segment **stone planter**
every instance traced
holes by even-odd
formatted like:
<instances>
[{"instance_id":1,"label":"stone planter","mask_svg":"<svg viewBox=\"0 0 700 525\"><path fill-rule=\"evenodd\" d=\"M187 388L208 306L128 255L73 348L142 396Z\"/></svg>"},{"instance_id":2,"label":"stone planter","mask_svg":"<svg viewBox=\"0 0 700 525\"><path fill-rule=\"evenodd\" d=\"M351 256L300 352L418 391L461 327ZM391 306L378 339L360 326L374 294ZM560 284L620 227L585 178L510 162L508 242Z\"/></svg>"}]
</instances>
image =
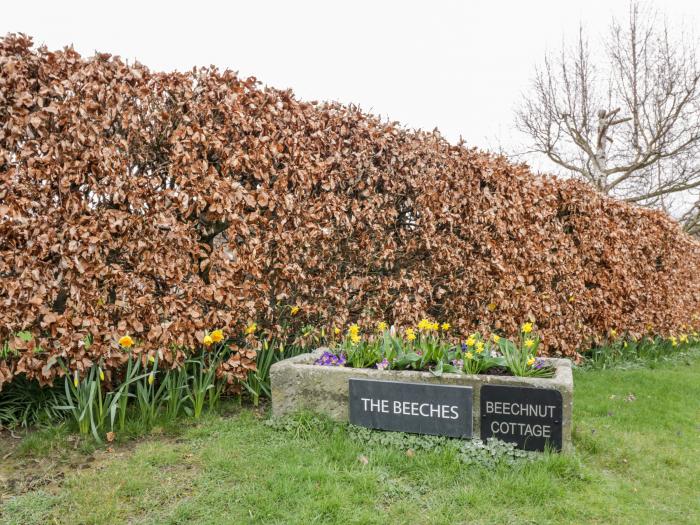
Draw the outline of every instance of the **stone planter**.
<instances>
[{"instance_id":1,"label":"stone planter","mask_svg":"<svg viewBox=\"0 0 700 525\"><path fill-rule=\"evenodd\" d=\"M405 370L400 371L319 366L313 363L326 349L321 349L278 362L271 366L272 406L273 417L277 417L303 410L324 414L337 421L348 421L350 409L349 383L351 379L418 384L451 385L471 388L471 436L485 438L493 436L506 441L517 442L524 432L526 445L519 444L520 448L531 450L542 449L531 444L545 436L557 436L563 451L571 450L571 436L573 401L573 379L570 361L565 359L546 359L547 363L555 367L555 375L551 378L535 378L487 375L473 375L446 373L438 377L429 372ZM423 433L439 433L427 430Z\"/></svg>"}]
</instances>

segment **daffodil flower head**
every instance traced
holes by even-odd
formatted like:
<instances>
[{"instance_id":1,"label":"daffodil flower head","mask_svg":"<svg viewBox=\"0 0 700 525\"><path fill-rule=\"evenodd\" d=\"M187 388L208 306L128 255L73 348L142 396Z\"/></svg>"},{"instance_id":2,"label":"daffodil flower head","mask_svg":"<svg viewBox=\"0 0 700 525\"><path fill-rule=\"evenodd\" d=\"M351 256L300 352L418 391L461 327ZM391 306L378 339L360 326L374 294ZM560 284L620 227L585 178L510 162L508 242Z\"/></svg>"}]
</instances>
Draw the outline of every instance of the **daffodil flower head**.
<instances>
[{"instance_id":1,"label":"daffodil flower head","mask_svg":"<svg viewBox=\"0 0 700 525\"><path fill-rule=\"evenodd\" d=\"M334 333L335 335L339 335L341 333L341 329L339 327L335 327L334 329Z\"/></svg>"},{"instance_id":2,"label":"daffodil flower head","mask_svg":"<svg viewBox=\"0 0 700 525\"><path fill-rule=\"evenodd\" d=\"M448 322L443 322L441 326L442 331L446 331L445 332L449 330L451 326Z\"/></svg>"},{"instance_id":3,"label":"daffodil flower head","mask_svg":"<svg viewBox=\"0 0 700 525\"><path fill-rule=\"evenodd\" d=\"M487 309L492 312L496 310L497 306L496 303L492 303L494 302L487 304Z\"/></svg>"},{"instance_id":4,"label":"daffodil flower head","mask_svg":"<svg viewBox=\"0 0 700 525\"><path fill-rule=\"evenodd\" d=\"M500 340L500 336L496 334L494 334L493 333L492 338L495 343L498 343Z\"/></svg>"},{"instance_id":5,"label":"daffodil flower head","mask_svg":"<svg viewBox=\"0 0 700 525\"><path fill-rule=\"evenodd\" d=\"M100 368L99 369L99 377L101 381L104 381L105 377L104 371Z\"/></svg>"},{"instance_id":6,"label":"daffodil flower head","mask_svg":"<svg viewBox=\"0 0 700 525\"><path fill-rule=\"evenodd\" d=\"M414 328L407 328L405 332L406 339L409 341L413 341L416 339L416 335L414 330L412 329Z\"/></svg>"},{"instance_id":7,"label":"daffodil flower head","mask_svg":"<svg viewBox=\"0 0 700 525\"><path fill-rule=\"evenodd\" d=\"M257 329L257 325L255 322L251 322L246 328L245 330L245 334L247 335L251 335L255 333Z\"/></svg>"},{"instance_id":8,"label":"daffodil flower head","mask_svg":"<svg viewBox=\"0 0 700 525\"><path fill-rule=\"evenodd\" d=\"M350 335L350 339L353 344L358 344L361 340L361 336L360 338L359 334L354 334L354 333Z\"/></svg>"},{"instance_id":9,"label":"daffodil flower head","mask_svg":"<svg viewBox=\"0 0 700 525\"><path fill-rule=\"evenodd\" d=\"M154 364L155 362L155 356L151 355L149 355L148 359L149 363Z\"/></svg>"},{"instance_id":10,"label":"daffodil flower head","mask_svg":"<svg viewBox=\"0 0 700 525\"><path fill-rule=\"evenodd\" d=\"M521 328L522 333L528 334L532 332L533 328L533 323L529 322L527 322L523 324Z\"/></svg>"},{"instance_id":11,"label":"daffodil flower head","mask_svg":"<svg viewBox=\"0 0 700 525\"><path fill-rule=\"evenodd\" d=\"M203 338L202 343L207 347L212 345L213 344L213 340L211 336L209 335L207 335Z\"/></svg>"},{"instance_id":12,"label":"daffodil flower head","mask_svg":"<svg viewBox=\"0 0 700 525\"><path fill-rule=\"evenodd\" d=\"M434 331L438 331L439 329L439 324L437 322L433 322L430 327L431 330Z\"/></svg>"},{"instance_id":13,"label":"daffodil flower head","mask_svg":"<svg viewBox=\"0 0 700 525\"><path fill-rule=\"evenodd\" d=\"M377 325L377 331L382 333L388 329L388 324L384 321L380 321Z\"/></svg>"},{"instance_id":14,"label":"daffodil flower head","mask_svg":"<svg viewBox=\"0 0 700 525\"><path fill-rule=\"evenodd\" d=\"M74 376L73 383L76 388L79 386L79 375L77 369L74 374Z\"/></svg>"},{"instance_id":15,"label":"daffodil flower head","mask_svg":"<svg viewBox=\"0 0 700 525\"><path fill-rule=\"evenodd\" d=\"M475 340L474 336L470 336L466 341L466 345L469 347L473 347L476 343L476 338Z\"/></svg>"},{"instance_id":16,"label":"daffodil flower head","mask_svg":"<svg viewBox=\"0 0 700 525\"><path fill-rule=\"evenodd\" d=\"M217 343L221 342L224 338L224 334L222 330L220 329L216 329L218 330L214 330L211 334L212 342Z\"/></svg>"},{"instance_id":17,"label":"daffodil flower head","mask_svg":"<svg viewBox=\"0 0 700 525\"><path fill-rule=\"evenodd\" d=\"M418 323L417 328L421 331L428 331L432 328L432 324L429 320L424 318Z\"/></svg>"},{"instance_id":18,"label":"daffodil flower head","mask_svg":"<svg viewBox=\"0 0 700 525\"><path fill-rule=\"evenodd\" d=\"M123 335L118 341L119 345L123 348L130 348L134 343L132 338L128 335Z\"/></svg>"},{"instance_id":19,"label":"daffodil flower head","mask_svg":"<svg viewBox=\"0 0 700 525\"><path fill-rule=\"evenodd\" d=\"M151 372L148 377L148 384L151 385L154 383L154 372Z\"/></svg>"},{"instance_id":20,"label":"daffodil flower head","mask_svg":"<svg viewBox=\"0 0 700 525\"><path fill-rule=\"evenodd\" d=\"M293 306L290 310L291 315L294 316L298 314L300 310L300 307L298 306Z\"/></svg>"},{"instance_id":21,"label":"daffodil flower head","mask_svg":"<svg viewBox=\"0 0 700 525\"><path fill-rule=\"evenodd\" d=\"M481 354L484 350L484 343L480 341L476 343L475 350L477 354Z\"/></svg>"},{"instance_id":22,"label":"daffodil flower head","mask_svg":"<svg viewBox=\"0 0 700 525\"><path fill-rule=\"evenodd\" d=\"M468 351L465 355L466 358L470 360L473 359L474 356L472 352L470 351Z\"/></svg>"},{"instance_id":23,"label":"daffodil flower head","mask_svg":"<svg viewBox=\"0 0 700 525\"><path fill-rule=\"evenodd\" d=\"M527 361L527 365L530 366L531 366L535 363L535 359L534 357L530 357Z\"/></svg>"},{"instance_id":24,"label":"daffodil flower head","mask_svg":"<svg viewBox=\"0 0 700 525\"><path fill-rule=\"evenodd\" d=\"M535 342L535 341L531 339L526 339L528 340L525 340L524 344L526 348L530 349L534 346Z\"/></svg>"}]
</instances>

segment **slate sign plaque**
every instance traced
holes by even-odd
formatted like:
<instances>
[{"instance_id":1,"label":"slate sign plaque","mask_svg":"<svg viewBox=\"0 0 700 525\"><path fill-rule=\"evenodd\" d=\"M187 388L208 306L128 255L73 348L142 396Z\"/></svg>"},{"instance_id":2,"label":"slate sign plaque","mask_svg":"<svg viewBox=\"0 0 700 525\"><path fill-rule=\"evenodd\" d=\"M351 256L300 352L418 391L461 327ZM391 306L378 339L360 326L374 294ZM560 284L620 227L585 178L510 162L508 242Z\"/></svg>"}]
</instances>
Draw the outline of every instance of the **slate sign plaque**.
<instances>
[{"instance_id":1,"label":"slate sign plaque","mask_svg":"<svg viewBox=\"0 0 700 525\"><path fill-rule=\"evenodd\" d=\"M562 426L563 408L562 395L558 390L548 389L490 385L483 385L480 392L481 424L481 438L485 440L491 437L516 444L518 448L531 451L543 451L546 443L559 452L562 446Z\"/></svg>"},{"instance_id":2,"label":"slate sign plaque","mask_svg":"<svg viewBox=\"0 0 700 525\"><path fill-rule=\"evenodd\" d=\"M360 379L349 379L349 419L352 424L377 429L464 438L469 438L472 434L472 386L441 385Z\"/></svg>"}]
</instances>

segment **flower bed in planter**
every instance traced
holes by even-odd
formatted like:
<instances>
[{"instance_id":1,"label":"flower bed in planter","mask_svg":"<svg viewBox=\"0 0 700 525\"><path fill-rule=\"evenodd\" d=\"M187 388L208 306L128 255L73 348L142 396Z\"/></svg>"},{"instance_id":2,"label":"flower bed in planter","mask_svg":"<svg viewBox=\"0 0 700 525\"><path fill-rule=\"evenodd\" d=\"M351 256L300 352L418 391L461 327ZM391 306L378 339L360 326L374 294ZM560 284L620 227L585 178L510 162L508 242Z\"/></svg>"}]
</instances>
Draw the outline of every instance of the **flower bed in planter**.
<instances>
[{"instance_id":1,"label":"flower bed in planter","mask_svg":"<svg viewBox=\"0 0 700 525\"><path fill-rule=\"evenodd\" d=\"M386 370L376 369L320 366L313 364L327 349L322 348L310 353L304 354L275 363L271 368L272 406L273 416L277 417L303 410L309 410L327 415L337 421L348 421L350 417L350 379L359 379L430 385L447 385L471 387L471 412L466 416L471 418L471 437L496 437L505 441L515 442L526 450L541 450L541 439L534 435L525 443L521 443L527 428L513 425L529 424L541 426L529 428L529 433L542 434L541 424L550 424L549 437L561 436L561 450L570 450L573 401L573 379L570 361L563 359L546 359L547 363L555 368L554 376L550 378L445 373L437 376L430 372L409 370ZM561 407L561 412L549 409L550 403L528 403L528 399L541 400L532 396L532 389L554 393L553 398L561 397L561 405L556 399L552 402ZM495 399L508 392L486 392L484 387L495 387L516 388L511 396ZM512 412L529 411L526 417ZM423 433L430 433L430 420ZM482 392L490 396L495 398L482 398ZM389 410L393 409L393 403L389 403Z\"/></svg>"},{"instance_id":2,"label":"flower bed in planter","mask_svg":"<svg viewBox=\"0 0 700 525\"><path fill-rule=\"evenodd\" d=\"M346 338L332 349L324 348L276 363L271 367L272 409L275 417L302 410L310 410L325 414L338 421L347 421L371 428L481 439L497 438L512 443L525 450L543 450L548 446L560 451L570 449L573 399L573 380L570 361L564 359L534 358L538 342L531 334L532 324L526 323L517 345L496 335L486 339L474 333L463 343L454 343L426 320L418 333L409 328L402 337L384 327L363 341L356 326L351 327Z\"/></svg>"}]
</instances>

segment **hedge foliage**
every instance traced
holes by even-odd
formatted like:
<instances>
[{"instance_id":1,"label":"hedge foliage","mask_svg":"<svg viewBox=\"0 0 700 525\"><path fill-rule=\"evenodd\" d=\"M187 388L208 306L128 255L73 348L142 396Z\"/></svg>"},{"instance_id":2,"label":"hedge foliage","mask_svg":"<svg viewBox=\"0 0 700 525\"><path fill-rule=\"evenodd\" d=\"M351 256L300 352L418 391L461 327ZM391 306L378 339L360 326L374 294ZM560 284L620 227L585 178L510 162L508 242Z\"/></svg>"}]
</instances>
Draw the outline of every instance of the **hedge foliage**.
<instances>
[{"instance_id":1,"label":"hedge foliage","mask_svg":"<svg viewBox=\"0 0 700 525\"><path fill-rule=\"evenodd\" d=\"M71 368L84 369L100 355L112 367L124 360L115 340L129 332L144 353L177 348L174 359L200 341L206 329L223 328L234 333L252 320L272 331L293 322L340 326L352 320L409 324L425 316L447 321L463 332L478 328L512 334L524 319L536 320L548 352L568 355L611 331L671 333L697 321L700 304L700 246L665 215L600 196L583 183L533 175L526 166L443 140L437 132L411 131L338 103L301 102L291 92L261 87L257 81L211 67L163 74L103 53L84 59L70 47L58 52L36 47L25 35L7 35L0 44L0 339L16 350L0 362L0 384L21 371L47 382L61 371L54 358L61 355ZM234 377L242 377L253 358L244 356L226 369ZM35 334L29 343L14 335L21 329ZM301 308L298 316L288 317L293 304Z\"/></svg>"}]
</instances>

